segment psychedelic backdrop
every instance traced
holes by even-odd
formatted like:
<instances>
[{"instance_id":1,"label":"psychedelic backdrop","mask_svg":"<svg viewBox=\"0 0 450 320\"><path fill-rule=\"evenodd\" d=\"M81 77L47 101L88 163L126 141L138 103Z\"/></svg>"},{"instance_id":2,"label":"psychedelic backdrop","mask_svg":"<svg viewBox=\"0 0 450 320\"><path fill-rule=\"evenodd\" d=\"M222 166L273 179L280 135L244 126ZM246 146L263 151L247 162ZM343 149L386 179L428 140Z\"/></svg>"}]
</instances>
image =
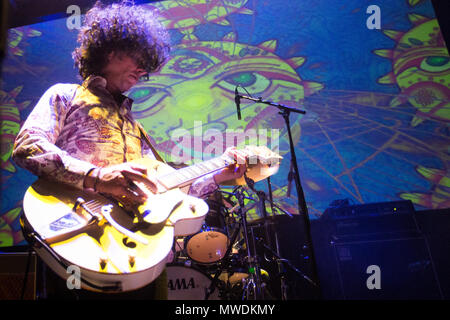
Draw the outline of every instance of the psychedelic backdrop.
<instances>
[{"instance_id":1,"label":"psychedelic backdrop","mask_svg":"<svg viewBox=\"0 0 450 320\"><path fill-rule=\"evenodd\" d=\"M261 132L254 143L267 143L285 156L279 171L271 180L275 200L286 210L296 214L295 188L287 198L287 179L290 157L284 122L275 108L242 99L242 121L237 121L233 90L239 85L241 94L244 88L253 96L307 110L305 115L291 115L292 128L305 196L311 219L318 218L333 200L346 199L355 204L411 199L417 210L450 207L449 144L450 59L430 1L412 0L385 1L349 0L286 1L274 0L175 0L142 5L159 11L163 22L170 30L173 48L170 60L159 73L132 89L129 94L135 101L134 114L150 133L158 149L168 157L175 151L180 154L192 154L191 161L214 155L226 141L226 129ZM59 19L9 30L9 53L4 62L0 98L1 144L1 178L0 247L25 244L18 223L24 191L36 178L10 161L14 138L23 122L43 92L56 82L80 82L71 59L71 53L76 44L77 30L68 30L65 19ZM371 4L380 7L381 30L369 29L366 24L371 14L366 11ZM188 130L191 139L174 139L179 129ZM266 190L265 182L256 183L257 188ZM217 133L214 141L209 139L208 133ZM238 137L234 144L244 144Z\"/></svg>"}]
</instances>

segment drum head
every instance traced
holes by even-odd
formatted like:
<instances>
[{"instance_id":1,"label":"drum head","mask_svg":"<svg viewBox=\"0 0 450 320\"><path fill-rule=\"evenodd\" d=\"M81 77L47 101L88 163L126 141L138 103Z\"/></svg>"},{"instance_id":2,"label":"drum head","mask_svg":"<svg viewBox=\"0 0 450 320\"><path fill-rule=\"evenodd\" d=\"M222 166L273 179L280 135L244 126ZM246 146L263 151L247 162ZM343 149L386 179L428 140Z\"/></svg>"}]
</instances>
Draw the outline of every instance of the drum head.
<instances>
[{"instance_id":1,"label":"drum head","mask_svg":"<svg viewBox=\"0 0 450 320\"><path fill-rule=\"evenodd\" d=\"M234 284L242 282L243 279L247 279L249 276L248 270L247 270L243 268L236 268L231 271L233 272L223 272L219 277L219 279L223 281L231 284L234 285Z\"/></svg>"},{"instance_id":2,"label":"drum head","mask_svg":"<svg viewBox=\"0 0 450 320\"><path fill-rule=\"evenodd\" d=\"M180 265L167 265L166 270L167 270L168 286L168 300L205 300L206 290L210 287L212 280L209 276L194 268ZM214 292L209 296L209 300L219 300L219 291L216 286Z\"/></svg>"},{"instance_id":3,"label":"drum head","mask_svg":"<svg viewBox=\"0 0 450 320\"><path fill-rule=\"evenodd\" d=\"M185 239L185 248L186 252L190 259L196 262L206 264L218 262L220 260L224 257L228 247L229 243L228 237L224 231L220 229L216 228L208 228L204 230Z\"/></svg>"}]
</instances>

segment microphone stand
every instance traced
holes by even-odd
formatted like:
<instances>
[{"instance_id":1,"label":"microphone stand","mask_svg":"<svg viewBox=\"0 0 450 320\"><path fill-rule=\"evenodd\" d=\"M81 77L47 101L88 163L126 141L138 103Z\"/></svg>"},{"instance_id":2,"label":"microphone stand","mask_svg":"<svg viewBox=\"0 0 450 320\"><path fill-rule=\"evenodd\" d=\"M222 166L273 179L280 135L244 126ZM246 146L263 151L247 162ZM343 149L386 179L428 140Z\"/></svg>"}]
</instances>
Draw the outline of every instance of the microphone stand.
<instances>
[{"instance_id":1,"label":"microphone stand","mask_svg":"<svg viewBox=\"0 0 450 320\"><path fill-rule=\"evenodd\" d=\"M312 272L313 281L315 282L318 288L318 297L320 297L320 289L316 261L312 244L312 240L309 216L304 193L301 185L295 150L291 130L289 118L291 112L302 114L306 114L306 111L290 107L280 104L265 100L260 97L258 99L251 97L238 94L239 99L244 99L276 107L280 110L279 114L283 116L288 134L291 157L291 164L294 171L293 177L294 179L297 192L298 207L300 215L303 217L306 236L306 245L310 251Z\"/></svg>"},{"instance_id":2,"label":"microphone stand","mask_svg":"<svg viewBox=\"0 0 450 320\"><path fill-rule=\"evenodd\" d=\"M270 176L266 178L267 184L268 186L269 200L271 208L272 214L274 214L274 210L273 197L271 185L270 178Z\"/></svg>"}]
</instances>

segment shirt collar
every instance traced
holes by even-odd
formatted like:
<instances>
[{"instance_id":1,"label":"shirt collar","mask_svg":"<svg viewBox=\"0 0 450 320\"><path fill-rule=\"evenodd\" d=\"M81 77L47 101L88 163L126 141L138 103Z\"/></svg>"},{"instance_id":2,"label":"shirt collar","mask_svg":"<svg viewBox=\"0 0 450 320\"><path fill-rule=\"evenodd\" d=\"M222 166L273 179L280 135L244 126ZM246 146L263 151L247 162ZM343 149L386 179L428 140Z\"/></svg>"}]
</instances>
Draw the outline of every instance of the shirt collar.
<instances>
[{"instance_id":1,"label":"shirt collar","mask_svg":"<svg viewBox=\"0 0 450 320\"><path fill-rule=\"evenodd\" d=\"M87 89L96 89L101 88L106 90L107 81L104 77L96 75L92 75L87 78L86 78L82 84L83 87ZM133 99L130 98L124 95L121 95L123 99L121 104L119 108L120 113L122 116L130 112L132 107Z\"/></svg>"}]
</instances>

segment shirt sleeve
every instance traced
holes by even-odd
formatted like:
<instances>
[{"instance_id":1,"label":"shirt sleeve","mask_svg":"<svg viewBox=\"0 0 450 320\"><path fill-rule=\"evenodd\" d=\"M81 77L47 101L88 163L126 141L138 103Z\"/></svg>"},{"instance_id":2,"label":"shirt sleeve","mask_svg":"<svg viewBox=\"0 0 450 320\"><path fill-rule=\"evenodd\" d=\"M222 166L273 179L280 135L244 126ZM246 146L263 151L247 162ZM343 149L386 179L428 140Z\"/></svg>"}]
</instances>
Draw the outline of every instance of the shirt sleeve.
<instances>
[{"instance_id":1,"label":"shirt sleeve","mask_svg":"<svg viewBox=\"0 0 450 320\"><path fill-rule=\"evenodd\" d=\"M214 173L212 173L199 178L190 186L188 194L195 197L202 198L206 198L218 189L218 186L215 181L213 177Z\"/></svg>"},{"instance_id":2,"label":"shirt sleeve","mask_svg":"<svg viewBox=\"0 0 450 320\"><path fill-rule=\"evenodd\" d=\"M69 109L71 100L78 85L62 84L58 84L49 88L40 99L24 123L15 141L12 157L13 161L19 166L28 170L37 176L75 186L77 189L83 189L84 176L95 166L88 162L77 159L71 156L65 151L56 146L55 143L64 124L65 117Z\"/></svg>"}]
</instances>

